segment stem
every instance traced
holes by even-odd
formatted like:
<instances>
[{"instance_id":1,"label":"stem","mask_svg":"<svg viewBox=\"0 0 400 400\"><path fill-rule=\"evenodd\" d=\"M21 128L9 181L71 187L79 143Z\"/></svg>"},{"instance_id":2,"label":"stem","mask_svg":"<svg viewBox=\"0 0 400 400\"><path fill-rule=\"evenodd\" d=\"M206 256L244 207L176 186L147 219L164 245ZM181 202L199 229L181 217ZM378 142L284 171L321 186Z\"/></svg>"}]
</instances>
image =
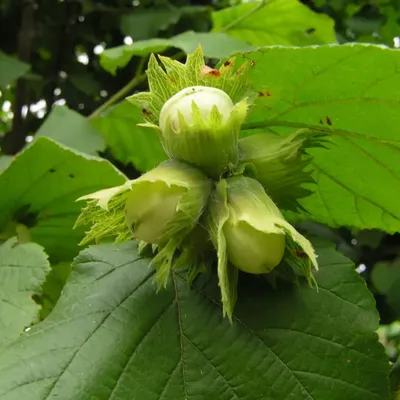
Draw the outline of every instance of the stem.
<instances>
[{"instance_id":1,"label":"stem","mask_svg":"<svg viewBox=\"0 0 400 400\"><path fill-rule=\"evenodd\" d=\"M103 112L108 108L118 101L123 97L124 97L132 90L146 79L146 75L143 71L147 59L146 57L142 57L139 62L135 75L132 80L128 82L128 83L112 96L104 103L93 112L87 119L92 120L96 118Z\"/></svg>"},{"instance_id":2,"label":"stem","mask_svg":"<svg viewBox=\"0 0 400 400\"><path fill-rule=\"evenodd\" d=\"M224 32L230 29L249 17L254 13L258 11L264 7L266 5L274 1L274 0L269 1L265 0L262 0L258 5L247 12L240 16L235 20L220 29L216 30L218 32Z\"/></svg>"}]
</instances>

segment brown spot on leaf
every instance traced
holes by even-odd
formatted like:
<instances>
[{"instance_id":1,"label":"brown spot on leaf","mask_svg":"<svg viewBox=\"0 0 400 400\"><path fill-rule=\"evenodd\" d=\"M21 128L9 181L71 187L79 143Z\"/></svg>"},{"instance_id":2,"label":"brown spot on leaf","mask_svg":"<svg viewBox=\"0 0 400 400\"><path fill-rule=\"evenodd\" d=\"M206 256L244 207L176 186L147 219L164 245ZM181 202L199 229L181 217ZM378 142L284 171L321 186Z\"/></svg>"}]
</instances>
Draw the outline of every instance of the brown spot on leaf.
<instances>
[{"instance_id":1,"label":"brown spot on leaf","mask_svg":"<svg viewBox=\"0 0 400 400\"><path fill-rule=\"evenodd\" d=\"M308 36L309 35L315 32L316 30L316 29L312 27L307 29L306 28L305 32Z\"/></svg>"},{"instance_id":2,"label":"brown spot on leaf","mask_svg":"<svg viewBox=\"0 0 400 400\"><path fill-rule=\"evenodd\" d=\"M209 75L213 76L218 77L220 76L221 72L217 70L212 68L205 65L204 65L200 74L200 76L204 77L205 76Z\"/></svg>"},{"instance_id":3,"label":"brown spot on leaf","mask_svg":"<svg viewBox=\"0 0 400 400\"><path fill-rule=\"evenodd\" d=\"M319 123L323 125L324 124L321 118L319 121Z\"/></svg>"},{"instance_id":4,"label":"brown spot on leaf","mask_svg":"<svg viewBox=\"0 0 400 400\"><path fill-rule=\"evenodd\" d=\"M250 62L250 66L253 67L254 67L256 63L254 62L256 61L252 60Z\"/></svg>"},{"instance_id":5,"label":"brown spot on leaf","mask_svg":"<svg viewBox=\"0 0 400 400\"><path fill-rule=\"evenodd\" d=\"M271 95L272 94L268 91L260 91L262 92L258 92L258 97L270 97Z\"/></svg>"},{"instance_id":6,"label":"brown spot on leaf","mask_svg":"<svg viewBox=\"0 0 400 400\"><path fill-rule=\"evenodd\" d=\"M326 116L326 123L330 126L332 126L332 123L330 118L328 117L330 116Z\"/></svg>"},{"instance_id":7,"label":"brown spot on leaf","mask_svg":"<svg viewBox=\"0 0 400 400\"><path fill-rule=\"evenodd\" d=\"M232 65L232 61L231 60L227 60L223 65L226 67L231 66Z\"/></svg>"},{"instance_id":8,"label":"brown spot on leaf","mask_svg":"<svg viewBox=\"0 0 400 400\"><path fill-rule=\"evenodd\" d=\"M149 117L153 115L153 113L145 108L142 109L142 113L145 117Z\"/></svg>"},{"instance_id":9,"label":"brown spot on leaf","mask_svg":"<svg viewBox=\"0 0 400 400\"><path fill-rule=\"evenodd\" d=\"M293 250L293 253L296 257L301 258L307 258L307 254L303 251L297 250Z\"/></svg>"}]
</instances>

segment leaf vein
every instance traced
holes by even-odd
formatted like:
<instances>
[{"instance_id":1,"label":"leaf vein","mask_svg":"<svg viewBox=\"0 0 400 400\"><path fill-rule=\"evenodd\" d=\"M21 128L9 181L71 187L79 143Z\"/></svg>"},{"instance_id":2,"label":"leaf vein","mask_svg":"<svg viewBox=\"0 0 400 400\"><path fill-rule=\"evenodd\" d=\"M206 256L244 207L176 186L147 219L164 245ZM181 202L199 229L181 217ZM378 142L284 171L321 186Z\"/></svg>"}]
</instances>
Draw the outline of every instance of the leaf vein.
<instances>
[{"instance_id":1,"label":"leaf vein","mask_svg":"<svg viewBox=\"0 0 400 400\"><path fill-rule=\"evenodd\" d=\"M316 180L317 181L316 192L321 201L331 220L332 225L337 226L341 224L338 224L331 211L327 205L326 201L321 192L320 188L318 184L320 181L320 171L317 171L317 175Z\"/></svg>"},{"instance_id":2,"label":"leaf vein","mask_svg":"<svg viewBox=\"0 0 400 400\"><path fill-rule=\"evenodd\" d=\"M181 314L181 310L179 298L177 285L176 281L176 277L173 271L172 272L172 277L174 286L175 300L176 305L177 309L177 316L178 326L180 334L180 350L182 369L182 379L183 383L184 399L188 400L187 384L185 376L186 366L185 368L184 353L184 334L182 324Z\"/></svg>"},{"instance_id":3,"label":"leaf vein","mask_svg":"<svg viewBox=\"0 0 400 400\"><path fill-rule=\"evenodd\" d=\"M334 378L330 376L323 375L319 373L314 372L302 371L292 371L297 375L302 375L307 376L305 375L317 376L320 378L332 381L336 383L340 383L351 388L352 392L355 390L364 393L372 394L375 398L380 399L381 399L381 396L365 388L348 382L338 378Z\"/></svg>"},{"instance_id":4,"label":"leaf vein","mask_svg":"<svg viewBox=\"0 0 400 400\"><path fill-rule=\"evenodd\" d=\"M378 143L386 146L392 149L400 152L400 147L396 147L400 145L400 141L394 140L388 140L374 137L370 136L360 133L356 132L352 132L341 129L333 128L324 128L318 125L313 125L305 123L298 122L284 121L279 121L274 119L274 120L265 121L249 123L243 125L243 130L249 130L267 128L271 126L280 126L298 128L307 128L314 131L333 135L353 137L359 139L370 141L374 143Z\"/></svg>"},{"instance_id":5,"label":"leaf vein","mask_svg":"<svg viewBox=\"0 0 400 400\"><path fill-rule=\"evenodd\" d=\"M399 220L400 220L400 217L395 215L395 214L388 210L384 207L369 199L357 193L352 189L347 186L342 182L335 178L331 175L325 171L318 165L314 161L312 164L316 170L318 170L329 178L339 186L346 190L351 194L358 197L375 206L380 209L384 210L387 214L391 215L394 219Z\"/></svg>"},{"instance_id":6,"label":"leaf vein","mask_svg":"<svg viewBox=\"0 0 400 400\"><path fill-rule=\"evenodd\" d=\"M283 367L291 373L291 375L295 380L298 385L311 400L315 400L302 384L298 378L295 375L288 365L284 363L282 359L267 345L256 332L249 327L234 314L232 315L233 319L235 320L251 333L253 334L256 339L260 341L263 345L267 347L275 357L275 359L279 361ZM195 286L195 288L201 295L220 307L223 306L199 288ZM180 278L185 281L181 276Z\"/></svg>"},{"instance_id":7,"label":"leaf vein","mask_svg":"<svg viewBox=\"0 0 400 400\"><path fill-rule=\"evenodd\" d=\"M160 392L159 400L162 400L162 396L163 397L165 392L172 377L175 372L179 366L181 362L181 358L180 357L176 365L172 371L169 375L167 380L165 384L161 393Z\"/></svg>"},{"instance_id":8,"label":"leaf vein","mask_svg":"<svg viewBox=\"0 0 400 400\"><path fill-rule=\"evenodd\" d=\"M370 310L366 310L358 304L352 302L342 297L336 293L323 287L324 286L319 286L319 289L322 290L346 303L352 305L350 306L355 307L363 311L364 312Z\"/></svg>"},{"instance_id":9,"label":"leaf vein","mask_svg":"<svg viewBox=\"0 0 400 400\"><path fill-rule=\"evenodd\" d=\"M315 338L322 341L341 348L341 349L345 349L353 351L358 354L362 356L373 360L379 363L382 363L382 360L377 359L373 357L371 357L367 354L351 347L349 347L333 340L334 339L327 339L317 335L291 328L280 328L268 327L268 331L281 331L294 332L294 333L303 335L308 336L312 338Z\"/></svg>"},{"instance_id":10,"label":"leaf vein","mask_svg":"<svg viewBox=\"0 0 400 400\"><path fill-rule=\"evenodd\" d=\"M120 382L131 362L136 353L135 353L138 348L140 345L146 338L152 330L157 324L169 309L172 306L174 299L172 299L171 302L167 303L166 307L162 309L160 313L155 320L151 325L148 330L144 333L142 337L139 341L135 348L133 349L132 353L128 358L117 380L116 381L114 386L109 396L109 400L111 400L115 394ZM130 296L134 294L134 292L126 299L128 300ZM120 306L124 305L123 304L122 302Z\"/></svg>"},{"instance_id":11,"label":"leaf vein","mask_svg":"<svg viewBox=\"0 0 400 400\"><path fill-rule=\"evenodd\" d=\"M227 386L232 392L234 395L236 399L240 400L240 398L234 389L227 380L224 376L218 369L205 354L196 344L185 335L184 336L193 347L198 350L198 351L205 359L223 380Z\"/></svg>"},{"instance_id":12,"label":"leaf vein","mask_svg":"<svg viewBox=\"0 0 400 400\"><path fill-rule=\"evenodd\" d=\"M393 171L375 157L365 150L359 145L345 136L341 137L349 143L362 154L364 155L373 161L377 166L382 168L395 178L397 180L400 182L400 177Z\"/></svg>"},{"instance_id":13,"label":"leaf vein","mask_svg":"<svg viewBox=\"0 0 400 400\"><path fill-rule=\"evenodd\" d=\"M308 84L313 81L317 77L329 71L338 66L342 63L349 60L351 58L359 55L359 54L368 50L368 47L365 47L358 50L354 50L350 52L345 56L336 60L323 68L322 68L317 72L312 74L308 79L306 79L297 85L295 91L293 95L293 99L294 105L297 101L297 98L300 91Z\"/></svg>"}]
</instances>

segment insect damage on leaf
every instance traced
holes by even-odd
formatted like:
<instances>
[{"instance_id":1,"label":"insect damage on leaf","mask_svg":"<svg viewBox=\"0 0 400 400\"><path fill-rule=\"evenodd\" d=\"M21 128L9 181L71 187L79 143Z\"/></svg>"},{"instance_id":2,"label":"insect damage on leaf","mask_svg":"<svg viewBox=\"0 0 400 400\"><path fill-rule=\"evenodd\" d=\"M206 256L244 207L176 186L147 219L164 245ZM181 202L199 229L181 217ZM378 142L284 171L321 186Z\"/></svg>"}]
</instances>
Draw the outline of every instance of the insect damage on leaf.
<instances>
[{"instance_id":1,"label":"insect damage on leaf","mask_svg":"<svg viewBox=\"0 0 400 400\"><path fill-rule=\"evenodd\" d=\"M258 97L270 97L271 95L271 93L269 91L265 90L266 91L262 91L258 92Z\"/></svg>"}]
</instances>

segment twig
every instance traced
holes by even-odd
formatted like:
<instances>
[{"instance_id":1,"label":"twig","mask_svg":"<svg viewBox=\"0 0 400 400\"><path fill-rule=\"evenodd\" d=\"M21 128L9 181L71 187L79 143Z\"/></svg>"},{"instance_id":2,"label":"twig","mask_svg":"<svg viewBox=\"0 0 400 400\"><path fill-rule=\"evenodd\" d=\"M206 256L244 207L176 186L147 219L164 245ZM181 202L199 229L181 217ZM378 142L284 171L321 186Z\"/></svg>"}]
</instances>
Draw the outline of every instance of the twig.
<instances>
[{"instance_id":1,"label":"twig","mask_svg":"<svg viewBox=\"0 0 400 400\"><path fill-rule=\"evenodd\" d=\"M90 120L97 118L104 111L123 97L146 79L146 74L142 72L144 68L144 64L147 59L143 57L140 61L137 71L133 79L110 98L91 114L88 118ZM217 30L219 32L223 32L229 29L238 24L262 8L266 5L271 3L276 0L266 1L268 0L262 0L258 5L247 12L221 29ZM180 51L175 55L174 59L180 59L184 57L187 53Z\"/></svg>"},{"instance_id":2,"label":"twig","mask_svg":"<svg viewBox=\"0 0 400 400\"><path fill-rule=\"evenodd\" d=\"M133 79L129 82L110 98L91 114L88 118L90 120L97 118L98 116L108 108L117 102L131 91L141 83L146 80L147 76L143 71L147 61L147 57L142 57L140 61L135 75ZM180 51L173 57L176 60L180 59L186 56L186 52Z\"/></svg>"},{"instance_id":3,"label":"twig","mask_svg":"<svg viewBox=\"0 0 400 400\"><path fill-rule=\"evenodd\" d=\"M132 80L128 82L128 83L112 96L104 103L93 112L88 118L90 120L97 118L98 116L108 108L125 96L132 90L146 79L146 75L143 71L145 64L147 60L147 57L142 57L139 62L135 75Z\"/></svg>"}]
</instances>

